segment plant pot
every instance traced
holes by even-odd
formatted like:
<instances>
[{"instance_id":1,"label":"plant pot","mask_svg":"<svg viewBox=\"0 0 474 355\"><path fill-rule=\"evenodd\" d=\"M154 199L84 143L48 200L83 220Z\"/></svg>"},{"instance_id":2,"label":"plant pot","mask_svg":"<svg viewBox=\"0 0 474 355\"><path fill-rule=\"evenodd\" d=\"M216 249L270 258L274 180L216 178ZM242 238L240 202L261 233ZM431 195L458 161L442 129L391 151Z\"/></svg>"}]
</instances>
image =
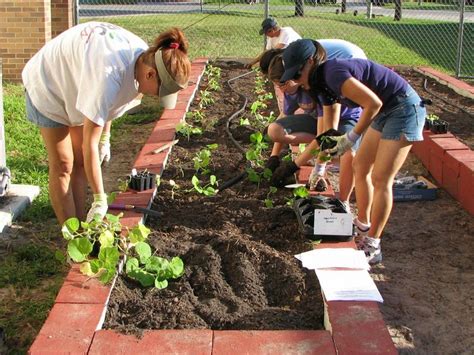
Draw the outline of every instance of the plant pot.
<instances>
[{"instance_id":1,"label":"plant pot","mask_svg":"<svg viewBox=\"0 0 474 355\"><path fill-rule=\"evenodd\" d=\"M344 134L332 128L315 137L317 138L316 139L316 140L320 146L320 150L322 151L333 148L337 145L337 142L325 139L328 137L341 136Z\"/></svg>"},{"instance_id":2,"label":"plant pot","mask_svg":"<svg viewBox=\"0 0 474 355\"><path fill-rule=\"evenodd\" d=\"M426 130L430 130L432 125L434 121L426 119L425 121L424 128Z\"/></svg>"},{"instance_id":3,"label":"plant pot","mask_svg":"<svg viewBox=\"0 0 474 355\"><path fill-rule=\"evenodd\" d=\"M443 134L447 133L449 125L449 123L443 120L437 120L432 122L430 129L433 134Z\"/></svg>"},{"instance_id":4,"label":"plant pot","mask_svg":"<svg viewBox=\"0 0 474 355\"><path fill-rule=\"evenodd\" d=\"M144 171L143 172L139 172L137 175L129 176L129 188L138 191L142 191L150 189L155 188L156 184L156 174L151 173Z\"/></svg>"}]
</instances>

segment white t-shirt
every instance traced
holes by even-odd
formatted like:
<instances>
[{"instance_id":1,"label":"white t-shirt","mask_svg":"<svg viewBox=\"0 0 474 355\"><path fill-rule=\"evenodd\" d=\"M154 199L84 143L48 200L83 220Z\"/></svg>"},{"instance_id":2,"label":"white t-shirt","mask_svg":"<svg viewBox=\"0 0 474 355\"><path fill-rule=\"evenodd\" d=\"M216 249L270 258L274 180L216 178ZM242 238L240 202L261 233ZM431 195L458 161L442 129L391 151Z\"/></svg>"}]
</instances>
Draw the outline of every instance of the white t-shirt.
<instances>
[{"instance_id":1,"label":"white t-shirt","mask_svg":"<svg viewBox=\"0 0 474 355\"><path fill-rule=\"evenodd\" d=\"M289 27L281 27L280 30L280 35L277 37L267 37L266 50L273 49L275 49L278 44L283 43L285 48L291 43L299 39L301 39L301 37L293 28Z\"/></svg>"},{"instance_id":2,"label":"white t-shirt","mask_svg":"<svg viewBox=\"0 0 474 355\"><path fill-rule=\"evenodd\" d=\"M136 59L149 47L144 41L132 33L115 25L99 22L88 22L71 28L49 42L28 61L22 73L23 82L34 106L45 116L55 121L68 126L78 126L83 124L86 118L101 126L108 121L118 117L140 103L134 71Z\"/></svg>"}]
</instances>

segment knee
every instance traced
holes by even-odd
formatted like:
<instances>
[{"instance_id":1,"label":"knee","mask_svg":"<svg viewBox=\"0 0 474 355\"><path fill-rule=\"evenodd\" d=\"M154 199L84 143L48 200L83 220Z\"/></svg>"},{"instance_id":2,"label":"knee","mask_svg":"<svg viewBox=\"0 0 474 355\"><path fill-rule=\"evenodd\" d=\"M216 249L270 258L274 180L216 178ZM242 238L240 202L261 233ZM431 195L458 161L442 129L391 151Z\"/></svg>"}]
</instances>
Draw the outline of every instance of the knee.
<instances>
[{"instance_id":1,"label":"knee","mask_svg":"<svg viewBox=\"0 0 474 355\"><path fill-rule=\"evenodd\" d=\"M360 157L358 160L357 154L356 156L352 158L352 168L355 176L360 178L368 176L370 172L370 167L362 161L361 161Z\"/></svg>"},{"instance_id":2,"label":"knee","mask_svg":"<svg viewBox=\"0 0 474 355\"><path fill-rule=\"evenodd\" d=\"M50 170L56 175L61 177L64 176L69 176L72 174L74 167L74 163L71 159L71 161L67 160L60 160L51 164L50 165Z\"/></svg>"},{"instance_id":3,"label":"knee","mask_svg":"<svg viewBox=\"0 0 474 355\"><path fill-rule=\"evenodd\" d=\"M374 171L371 176L372 183L374 187L374 189L379 189L390 188L391 190L392 183L390 177L386 176L385 174L376 172Z\"/></svg>"},{"instance_id":4,"label":"knee","mask_svg":"<svg viewBox=\"0 0 474 355\"><path fill-rule=\"evenodd\" d=\"M281 140L281 139L285 134L283 129L282 126L276 123L271 123L268 127L268 132L267 130L268 135L273 142L277 142Z\"/></svg>"}]
</instances>

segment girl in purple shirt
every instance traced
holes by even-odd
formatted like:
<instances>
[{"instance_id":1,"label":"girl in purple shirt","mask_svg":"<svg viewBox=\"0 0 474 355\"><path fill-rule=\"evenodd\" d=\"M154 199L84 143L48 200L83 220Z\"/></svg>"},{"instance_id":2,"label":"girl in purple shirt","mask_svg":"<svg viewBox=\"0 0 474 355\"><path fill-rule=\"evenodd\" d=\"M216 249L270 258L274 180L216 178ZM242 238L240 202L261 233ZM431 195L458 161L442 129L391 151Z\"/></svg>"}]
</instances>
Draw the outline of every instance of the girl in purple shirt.
<instances>
[{"instance_id":1,"label":"girl in purple shirt","mask_svg":"<svg viewBox=\"0 0 474 355\"><path fill-rule=\"evenodd\" d=\"M393 200L392 187L395 176L403 164L414 141L421 141L426 111L419 96L402 77L386 67L365 59L330 60L326 61L323 47L308 40L300 40L291 44L283 54L285 69L281 81L295 80L320 101L326 111L330 111L332 103L339 102L350 107L362 107L362 113L353 130L333 139L337 142L336 146L327 152L338 157L351 148L359 137L364 134L353 164L355 176L355 185L358 213L354 221L358 234L357 242L358 248L365 251L368 261L373 264L381 262L382 258L380 239L390 214ZM280 167L273 175L274 182L278 183L281 176L287 176L290 171L295 171L309 159L316 143L312 142L296 160Z\"/></svg>"}]
</instances>

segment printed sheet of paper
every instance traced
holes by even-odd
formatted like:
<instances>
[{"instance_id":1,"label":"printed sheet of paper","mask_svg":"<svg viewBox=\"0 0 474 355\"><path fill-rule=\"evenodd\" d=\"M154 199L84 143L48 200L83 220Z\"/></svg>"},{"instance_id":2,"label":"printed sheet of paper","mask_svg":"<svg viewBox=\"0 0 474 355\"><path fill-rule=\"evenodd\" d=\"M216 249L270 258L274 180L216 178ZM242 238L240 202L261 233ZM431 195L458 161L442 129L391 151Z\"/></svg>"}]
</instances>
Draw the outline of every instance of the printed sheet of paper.
<instances>
[{"instance_id":1,"label":"printed sheet of paper","mask_svg":"<svg viewBox=\"0 0 474 355\"><path fill-rule=\"evenodd\" d=\"M383 299L372 278L366 270L346 270L324 269L316 269L316 273L326 300L331 301L374 301L383 303Z\"/></svg>"},{"instance_id":2,"label":"printed sheet of paper","mask_svg":"<svg viewBox=\"0 0 474 355\"><path fill-rule=\"evenodd\" d=\"M296 255L294 256L302 262L303 267L310 269L344 268L368 270L370 267L366 259L364 252L350 248L326 248L324 249L317 249Z\"/></svg>"}]
</instances>

